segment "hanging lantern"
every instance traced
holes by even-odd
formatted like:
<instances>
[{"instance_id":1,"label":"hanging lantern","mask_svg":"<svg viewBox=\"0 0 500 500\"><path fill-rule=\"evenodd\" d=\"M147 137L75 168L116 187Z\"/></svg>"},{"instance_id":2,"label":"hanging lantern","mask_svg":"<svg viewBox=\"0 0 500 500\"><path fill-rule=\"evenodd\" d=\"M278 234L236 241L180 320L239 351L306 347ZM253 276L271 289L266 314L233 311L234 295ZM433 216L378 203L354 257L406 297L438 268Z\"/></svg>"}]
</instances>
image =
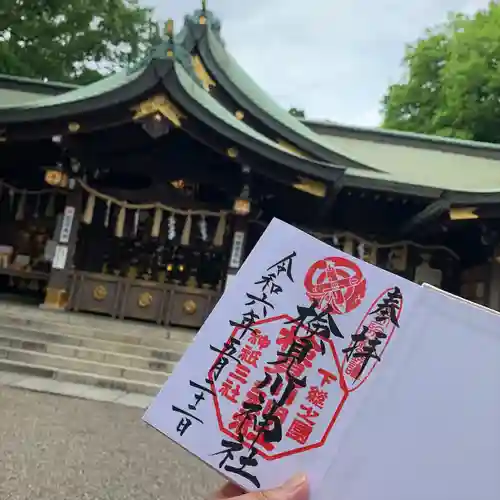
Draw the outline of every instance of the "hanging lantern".
<instances>
[{"instance_id":1,"label":"hanging lantern","mask_svg":"<svg viewBox=\"0 0 500 500\"><path fill-rule=\"evenodd\" d=\"M66 174L60 170L56 169L48 169L45 174L45 182L50 185L56 187L63 187L67 185L67 181L68 179Z\"/></svg>"},{"instance_id":2,"label":"hanging lantern","mask_svg":"<svg viewBox=\"0 0 500 500\"><path fill-rule=\"evenodd\" d=\"M245 216L249 214L251 210L251 204L249 194L249 186L245 185L239 197L234 201L233 210L237 215Z\"/></svg>"}]
</instances>

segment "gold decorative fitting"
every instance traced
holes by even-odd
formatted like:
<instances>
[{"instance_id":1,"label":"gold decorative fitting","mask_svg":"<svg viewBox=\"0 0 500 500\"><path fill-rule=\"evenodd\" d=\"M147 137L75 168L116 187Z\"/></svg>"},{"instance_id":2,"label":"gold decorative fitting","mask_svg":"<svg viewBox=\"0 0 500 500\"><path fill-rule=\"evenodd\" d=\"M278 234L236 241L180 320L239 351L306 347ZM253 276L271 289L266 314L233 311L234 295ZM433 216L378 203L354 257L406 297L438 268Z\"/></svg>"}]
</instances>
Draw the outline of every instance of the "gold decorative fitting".
<instances>
[{"instance_id":1,"label":"gold decorative fitting","mask_svg":"<svg viewBox=\"0 0 500 500\"><path fill-rule=\"evenodd\" d=\"M108 293L106 288L102 285L99 285L94 288L93 292L93 296L94 300L98 301L102 301L107 297Z\"/></svg>"},{"instance_id":2,"label":"gold decorative fitting","mask_svg":"<svg viewBox=\"0 0 500 500\"><path fill-rule=\"evenodd\" d=\"M68 129L71 133L75 133L79 131L80 129L80 124L76 122L72 122L68 124Z\"/></svg>"},{"instance_id":3,"label":"gold decorative fitting","mask_svg":"<svg viewBox=\"0 0 500 500\"><path fill-rule=\"evenodd\" d=\"M57 289L48 287L45 292L46 293L44 303L44 307L52 309L63 309L66 307L68 300L68 292L64 289Z\"/></svg>"},{"instance_id":4,"label":"gold decorative fitting","mask_svg":"<svg viewBox=\"0 0 500 500\"><path fill-rule=\"evenodd\" d=\"M148 292L144 292L139 296L138 301L138 306L141 308L147 308L147 307L151 306L152 302L153 302L153 298L152 294Z\"/></svg>"},{"instance_id":5,"label":"gold decorative fitting","mask_svg":"<svg viewBox=\"0 0 500 500\"><path fill-rule=\"evenodd\" d=\"M167 57L173 57L174 55L174 54L173 50L169 50L171 49L167 50Z\"/></svg>"},{"instance_id":6,"label":"gold decorative fitting","mask_svg":"<svg viewBox=\"0 0 500 500\"><path fill-rule=\"evenodd\" d=\"M58 170L47 170L45 174L45 182L52 186L59 186L63 187L67 185L67 180L68 182L67 176L65 173Z\"/></svg>"},{"instance_id":7,"label":"gold decorative fitting","mask_svg":"<svg viewBox=\"0 0 500 500\"><path fill-rule=\"evenodd\" d=\"M249 200L247 199L237 199L234 201L233 210L234 212L239 215L245 216L249 214L251 209L251 204Z\"/></svg>"},{"instance_id":8,"label":"gold decorative fitting","mask_svg":"<svg viewBox=\"0 0 500 500\"><path fill-rule=\"evenodd\" d=\"M308 158L308 155L307 155L295 146L283 140L279 139L277 142L279 146L287 151L287 152L300 157L304 158Z\"/></svg>"},{"instance_id":9,"label":"gold decorative fitting","mask_svg":"<svg viewBox=\"0 0 500 500\"><path fill-rule=\"evenodd\" d=\"M478 219L479 215L476 213L477 207L459 207L450 209L449 213L449 217L451 221L458 220L469 220Z\"/></svg>"},{"instance_id":10,"label":"gold decorative fitting","mask_svg":"<svg viewBox=\"0 0 500 500\"><path fill-rule=\"evenodd\" d=\"M133 120L139 120L145 117L159 113L170 121L174 126L179 127L181 126L181 120L185 118L182 112L164 95L159 94L142 102L131 109L134 113Z\"/></svg>"},{"instance_id":11,"label":"gold decorative fitting","mask_svg":"<svg viewBox=\"0 0 500 500\"><path fill-rule=\"evenodd\" d=\"M174 188L179 189L183 189L185 186L185 181L181 179L180 180L172 181L171 180L171 184Z\"/></svg>"},{"instance_id":12,"label":"gold decorative fitting","mask_svg":"<svg viewBox=\"0 0 500 500\"><path fill-rule=\"evenodd\" d=\"M302 177L299 177L299 182L294 184L293 183L293 187L298 190L302 191L317 197L324 198L326 194L327 189L325 184L321 182Z\"/></svg>"},{"instance_id":13,"label":"gold decorative fitting","mask_svg":"<svg viewBox=\"0 0 500 500\"><path fill-rule=\"evenodd\" d=\"M172 38L174 35L174 23L173 19L168 19L164 26L164 35L167 37Z\"/></svg>"},{"instance_id":14,"label":"gold decorative fitting","mask_svg":"<svg viewBox=\"0 0 500 500\"><path fill-rule=\"evenodd\" d=\"M245 116L243 111L239 110L237 111L236 111L235 115L236 119L241 121L242 120L244 119L244 115Z\"/></svg>"},{"instance_id":15,"label":"gold decorative fitting","mask_svg":"<svg viewBox=\"0 0 500 500\"><path fill-rule=\"evenodd\" d=\"M237 148L233 147L227 149L227 155L231 158L237 158L239 153Z\"/></svg>"},{"instance_id":16,"label":"gold decorative fitting","mask_svg":"<svg viewBox=\"0 0 500 500\"><path fill-rule=\"evenodd\" d=\"M207 21L207 20L206 16L202 15L199 18L199 24L202 25L206 25Z\"/></svg>"},{"instance_id":17,"label":"gold decorative fitting","mask_svg":"<svg viewBox=\"0 0 500 500\"><path fill-rule=\"evenodd\" d=\"M201 58L197 55L192 56L192 63L193 69L197 77L202 83L204 89L208 92L210 92L212 88L216 88L216 83L211 77L202 62Z\"/></svg>"},{"instance_id":18,"label":"gold decorative fitting","mask_svg":"<svg viewBox=\"0 0 500 500\"><path fill-rule=\"evenodd\" d=\"M197 288L198 286L197 278L191 275L187 281L186 284L187 287L192 288Z\"/></svg>"},{"instance_id":19,"label":"gold decorative fitting","mask_svg":"<svg viewBox=\"0 0 500 500\"><path fill-rule=\"evenodd\" d=\"M183 303L183 310L186 314L191 315L195 314L197 310L197 305L195 301L191 299L187 300Z\"/></svg>"}]
</instances>

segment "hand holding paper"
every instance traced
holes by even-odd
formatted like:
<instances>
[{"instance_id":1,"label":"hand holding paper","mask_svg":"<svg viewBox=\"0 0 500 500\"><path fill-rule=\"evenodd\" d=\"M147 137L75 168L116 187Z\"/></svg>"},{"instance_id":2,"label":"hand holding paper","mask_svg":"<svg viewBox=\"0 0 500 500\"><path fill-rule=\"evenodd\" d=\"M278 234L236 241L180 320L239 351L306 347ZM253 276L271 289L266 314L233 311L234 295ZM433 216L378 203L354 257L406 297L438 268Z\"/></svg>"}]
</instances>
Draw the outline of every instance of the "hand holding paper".
<instances>
[{"instance_id":1,"label":"hand holding paper","mask_svg":"<svg viewBox=\"0 0 500 500\"><path fill-rule=\"evenodd\" d=\"M260 493L260 492L245 493L245 491L238 486L232 483L226 484L216 495L213 500L262 500L263 497L269 500L308 500L308 484L306 476L302 474L298 474L282 485L277 488Z\"/></svg>"}]
</instances>

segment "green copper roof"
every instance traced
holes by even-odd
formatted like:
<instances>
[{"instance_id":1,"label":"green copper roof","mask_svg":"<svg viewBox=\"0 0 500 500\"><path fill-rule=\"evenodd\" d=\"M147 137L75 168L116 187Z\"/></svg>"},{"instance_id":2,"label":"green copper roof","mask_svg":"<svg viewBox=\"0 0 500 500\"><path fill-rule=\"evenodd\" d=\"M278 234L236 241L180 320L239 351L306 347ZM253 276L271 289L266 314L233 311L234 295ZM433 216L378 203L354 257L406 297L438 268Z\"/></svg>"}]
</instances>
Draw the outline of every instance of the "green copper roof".
<instances>
[{"instance_id":1,"label":"green copper roof","mask_svg":"<svg viewBox=\"0 0 500 500\"><path fill-rule=\"evenodd\" d=\"M9 104L0 105L0 109L11 109L20 108L25 109L41 107L47 107L61 105L84 100L100 95L104 94L113 90L121 87L134 80L142 74L142 69L133 73L129 73L125 71L112 75L89 85L80 87L59 95L47 97L40 97L33 101L29 100L21 103L17 103L13 106Z\"/></svg>"},{"instance_id":2,"label":"green copper roof","mask_svg":"<svg viewBox=\"0 0 500 500\"><path fill-rule=\"evenodd\" d=\"M500 191L500 161L482 157L431 150L418 147L400 146L392 144L334 136L323 136L324 140L329 142L332 147L356 161L377 169L379 173L349 168L346 173L350 176L361 178L383 180L404 184L452 191L476 193L492 193Z\"/></svg>"},{"instance_id":3,"label":"green copper roof","mask_svg":"<svg viewBox=\"0 0 500 500\"><path fill-rule=\"evenodd\" d=\"M332 129L336 129L361 134L366 134L368 133L375 134L381 137L401 139L407 139L418 140L428 144L429 148L433 144L447 144L476 149L500 151L500 144L490 143L461 139L410 132L370 127L350 125L343 124L329 120L301 119L302 123L314 129L326 127Z\"/></svg>"},{"instance_id":4,"label":"green copper roof","mask_svg":"<svg viewBox=\"0 0 500 500\"><path fill-rule=\"evenodd\" d=\"M181 64L176 63L174 67L179 82L192 99L196 101L200 104L213 115L228 125L246 135L260 142L289 155L299 158L302 158L261 134L241 121L237 119L225 108L199 85L190 75ZM326 163L316 162L320 165L326 165Z\"/></svg>"},{"instance_id":5,"label":"green copper roof","mask_svg":"<svg viewBox=\"0 0 500 500\"><path fill-rule=\"evenodd\" d=\"M500 193L500 159L488 158L500 151L500 145L481 144L473 142L378 130L370 131L379 134L380 140L370 139L369 130L355 127L346 127L330 122L304 122L292 116L259 87L226 50L218 32L217 23L206 31L206 42L214 61L224 74L226 82L230 82L244 96L279 124L319 146L350 160L349 164L357 164L361 167L346 169L347 184L376 189L383 185L399 186L401 191L427 192L427 190L477 194ZM153 48L148 58L133 71L125 71L105 78L93 84L76 88L62 94L48 97L27 91L21 91L0 88L0 111L11 110L34 110L33 114L48 112L44 108L61 106L87 100L92 103L96 97L103 96L104 107L109 103L106 94L124 87L140 78L155 60L162 60L171 40ZM185 93L221 122L258 143L296 158L300 158L276 142L277 137L267 137L239 120L199 85L190 66L190 56L185 50L177 52L178 43L174 51L177 59L174 66L175 74ZM400 144L390 137L413 139L420 144L414 148L409 140L407 144ZM464 148L449 148L445 151L437 149L440 144L456 145ZM2 99L2 93L13 98L7 102ZM352 132L348 137L341 130ZM22 111L19 116L32 113ZM322 133L323 127L332 129ZM182 36L187 38L188 32L184 31ZM467 154L469 150L475 149L475 153ZM328 164L316 162L319 167Z\"/></svg>"},{"instance_id":6,"label":"green copper roof","mask_svg":"<svg viewBox=\"0 0 500 500\"><path fill-rule=\"evenodd\" d=\"M336 151L318 135L274 101L263 89L259 87L249 75L241 68L237 62L226 50L216 35L209 29L207 32L207 39L211 53L219 66L223 69L227 76L238 88L242 92L266 113L279 123L299 134L321 147Z\"/></svg>"},{"instance_id":7,"label":"green copper roof","mask_svg":"<svg viewBox=\"0 0 500 500\"><path fill-rule=\"evenodd\" d=\"M22 106L28 103L40 100L43 96L35 93L9 89L4 89L0 88L0 108L2 104L9 107Z\"/></svg>"}]
</instances>

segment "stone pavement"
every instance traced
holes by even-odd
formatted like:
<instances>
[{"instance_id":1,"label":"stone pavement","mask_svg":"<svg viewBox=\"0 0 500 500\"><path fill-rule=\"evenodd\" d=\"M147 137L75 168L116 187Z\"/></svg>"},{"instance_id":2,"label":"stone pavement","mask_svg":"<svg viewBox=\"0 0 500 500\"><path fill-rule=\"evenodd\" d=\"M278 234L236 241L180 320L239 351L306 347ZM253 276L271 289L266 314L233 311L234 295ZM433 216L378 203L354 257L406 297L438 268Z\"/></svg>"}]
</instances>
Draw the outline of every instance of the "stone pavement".
<instances>
[{"instance_id":1,"label":"stone pavement","mask_svg":"<svg viewBox=\"0 0 500 500\"><path fill-rule=\"evenodd\" d=\"M114 403L143 409L147 408L153 398L143 394L139 394L127 393L119 390L115 390L86 385L67 382L63 382L48 378L28 376L15 373L4 373L0 372L0 391L3 384L4 385L20 389L24 389L32 391L46 393L96 401ZM0 500L5 500L1 496Z\"/></svg>"},{"instance_id":2,"label":"stone pavement","mask_svg":"<svg viewBox=\"0 0 500 500\"><path fill-rule=\"evenodd\" d=\"M166 438L160 435L141 421L143 409L124 406L134 397L114 394L110 391L90 393L72 385L50 386L42 384L49 381L3 374L2 378L4 385L0 385L0 500L200 500L210 495L222 482L220 476ZM57 391L71 393L74 398L32 391ZM20 389L23 384L32 390ZM97 401L106 398L111 402ZM92 396L94 400L82 399Z\"/></svg>"}]
</instances>

